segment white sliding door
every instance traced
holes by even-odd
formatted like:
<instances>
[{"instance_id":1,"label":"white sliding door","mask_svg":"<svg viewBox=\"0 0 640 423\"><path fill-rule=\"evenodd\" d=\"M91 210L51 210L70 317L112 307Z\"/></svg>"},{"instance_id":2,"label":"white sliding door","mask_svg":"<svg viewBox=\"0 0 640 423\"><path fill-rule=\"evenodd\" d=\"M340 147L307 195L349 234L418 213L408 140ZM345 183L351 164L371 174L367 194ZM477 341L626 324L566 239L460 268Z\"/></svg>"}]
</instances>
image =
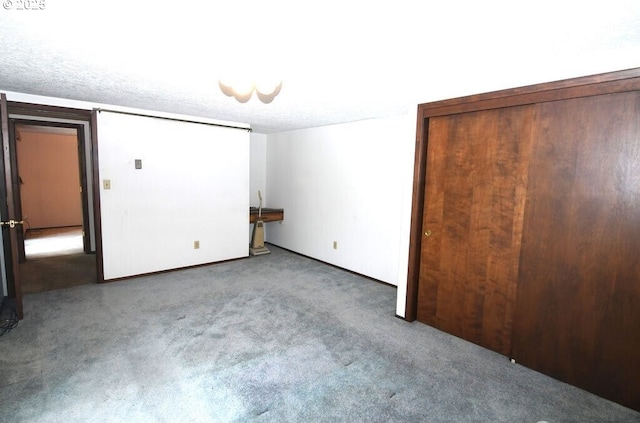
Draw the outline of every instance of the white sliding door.
<instances>
[{"instance_id":1,"label":"white sliding door","mask_svg":"<svg viewBox=\"0 0 640 423\"><path fill-rule=\"evenodd\" d=\"M247 130L174 120L111 112L99 111L98 116L98 142L103 263L105 280L142 274L248 256L249 162L249 134Z\"/></svg>"}]
</instances>

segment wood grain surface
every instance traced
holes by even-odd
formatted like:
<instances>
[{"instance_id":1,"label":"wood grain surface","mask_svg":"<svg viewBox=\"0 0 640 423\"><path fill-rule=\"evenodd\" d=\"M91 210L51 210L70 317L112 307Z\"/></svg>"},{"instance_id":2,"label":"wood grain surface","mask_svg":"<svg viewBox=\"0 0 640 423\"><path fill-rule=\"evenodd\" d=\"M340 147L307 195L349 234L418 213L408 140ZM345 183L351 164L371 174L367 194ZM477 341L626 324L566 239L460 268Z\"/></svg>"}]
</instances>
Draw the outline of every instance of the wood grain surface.
<instances>
[{"instance_id":1,"label":"wood grain surface","mask_svg":"<svg viewBox=\"0 0 640 423\"><path fill-rule=\"evenodd\" d=\"M432 233L422 239L422 245L418 302L418 320L473 342L504 354L509 354L515 297L529 154L531 116L533 112L532 106L524 106L453 115L430 119L423 229Z\"/></svg>"},{"instance_id":2,"label":"wood grain surface","mask_svg":"<svg viewBox=\"0 0 640 423\"><path fill-rule=\"evenodd\" d=\"M528 202L526 207L512 357L522 364L636 409L640 409L640 92L630 92L545 103L541 105L534 131L535 153L531 160Z\"/></svg>"}]
</instances>

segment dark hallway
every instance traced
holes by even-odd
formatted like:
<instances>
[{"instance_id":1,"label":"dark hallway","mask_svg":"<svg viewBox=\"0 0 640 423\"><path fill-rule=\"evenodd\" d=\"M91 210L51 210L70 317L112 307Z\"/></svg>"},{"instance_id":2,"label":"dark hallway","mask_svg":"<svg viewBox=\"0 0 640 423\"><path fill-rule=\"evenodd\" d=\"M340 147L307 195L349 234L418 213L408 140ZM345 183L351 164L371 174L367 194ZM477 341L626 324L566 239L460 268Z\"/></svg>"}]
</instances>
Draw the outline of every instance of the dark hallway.
<instances>
[{"instance_id":1,"label":"dark hallway","mask_svg":"<svg viewBox=\"0 0 640 423\"><path fill-rule=\"evenodd\" d=\"M54 290L79 285L96 283L96 274L95 255L83 253L82 232L82 227L68 227L60 228L29 230L25 238L25 247L27 262L20 264L20 274L23 294Z\"/></svg>"}]
</instances>

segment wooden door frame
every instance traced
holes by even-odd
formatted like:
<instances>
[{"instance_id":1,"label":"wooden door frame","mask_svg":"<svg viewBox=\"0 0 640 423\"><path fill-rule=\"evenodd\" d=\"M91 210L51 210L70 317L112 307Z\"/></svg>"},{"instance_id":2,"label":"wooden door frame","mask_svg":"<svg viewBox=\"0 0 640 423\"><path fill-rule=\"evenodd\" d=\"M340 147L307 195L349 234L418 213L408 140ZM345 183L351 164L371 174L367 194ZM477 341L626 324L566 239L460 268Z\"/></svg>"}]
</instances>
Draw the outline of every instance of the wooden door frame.
<instances>
[{"instance_id":1,"label":"wooden door frame","mask_svg":"<svg viewBox=\"0 0 640 423\"><path fill-rule=\"evenodd\" d=\"M15 215L14 198L12 194L12 167L10 164L15 153L11 148L10 140L9 111L5 93L0 93L0 117L3 152L2 168L3 178L2 191L4 198L2 205L2 218L8 220L22 220ZM17 237L17 231L22 229L21 224L14 227L3 226L3 253L5 256L5 275L7 279L7 289L9 297L14 297L16 314L19 320L23 318L23 308L22 293L19 274L19 257L17 249L18 242ZM6 259L10 254L11 260ZM13 285L10 284L10 279L12 279ZM4 237L5 233L9 237ZM10 250L8 255L7 249Z\"/></svg>"},{"instance_id":2,"label":"wooden door frame","mask_svg":"<svg viewBox=\"0 0 640 423\"><path fill-rule=\"evenodd\" d=\"M84 150L85 144L84 127L82 124L74 123L45 121L22 118L10 118L9 121L11 138L10 143L16 143L16 131L15 127L18 125L25 125L49 127L60 128L68 128L76 130L76 136L78 160L81 195L81 202L83 226L83 232L90 229L88 188L87 183L88 180L86 166L86 162L87 158ZM19 252L20 262L25 262L24 236L19 236ZM91 236L83 236L83 251L88 254L92 253L91 248ZM14 185L14 195L20 200L22 194L20 184ZM21 201L17 201L16 208L20 210L17 214L22 215L21 206ZM15 171L19 171L19 161L15 167Z\"/></svg>"},{"instance_id":3,"label":"wooden door frame","mask_svg":"<svg viewBox=\"0 0 640 423\"><path fill-rule=\"evenodd\" d=\"M99 160L98 151L97 110L95 109L90 112L89 122L90 122L92 149L91 148L92 155L91 159L93 164L92 167L93 198L94 222L96 254L97 283L105 283L102 243L101 209L100 194Z\"/></svg>"},{"instance_id":4,"label":"wooden door frame","mask_svg":"<svg viewBox=\"0 0 640 423\"><path fill-rule=\"evenodd\" d=\"M88 157L83 149L81 157L92 162L92 174L87 176L85 183L87 189L91 183L93 194L93 239L95 243L97 278L98 283L104 282L104 278L102 262L101 229L98 170L98 151L96 121L92 116L91 110L55 106L11 101L6 101L7 109L7 116L17 120L29 120L29 118L36 118L37 124L45 124L61 126L61 122L55 120L79 121L83 124L70 123L73 125L78 125L84 128L87 124L91 135L91 157ZM85 146L87 141L83 130L78 129L78 140ZM91 238L84 242L91 250ZM85 205L88 214L88 196ZM13 274L8 274L7 277L13 277Z\"/></svg>"},{"instance_id":5,"label":"wooden door frame","mask_svg":"<svg viewBox=\"0 0 640 423\"><path fill-rule=\"evenodd\" d=\"M569 79L474 95L428 103L418 105L414 169L414 174L407 283L404 320L415 321L417 317L419 279L424 197L427 176L426 161L428 138L429 118L439 116L530 104L604 94L637 90L640 83L640 68L625 70Z\"/></svg>"}]
</instances>

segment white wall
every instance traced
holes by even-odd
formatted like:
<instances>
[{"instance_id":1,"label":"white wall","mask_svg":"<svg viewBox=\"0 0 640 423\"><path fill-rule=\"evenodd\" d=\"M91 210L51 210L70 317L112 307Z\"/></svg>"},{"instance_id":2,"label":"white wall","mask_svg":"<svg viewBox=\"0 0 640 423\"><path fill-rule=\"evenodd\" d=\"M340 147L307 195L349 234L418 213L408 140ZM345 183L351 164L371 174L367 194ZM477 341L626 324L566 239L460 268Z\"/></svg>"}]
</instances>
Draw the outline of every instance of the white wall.
<instances>
[{"instance_id":1,"label":"white wall","mask_svg":"<svg viewBox=\"0 0 640 423\"><path fill-rule=\"evenodd\" d=\"M265 207L285 207L285 222L264 225L269 242L398 286L397 314L404 317L415 131L415 110L410 110L406 116L373 120L267 135L232 129L227 130L244 138L240 143L249 162L240 165L250 180L243 183L245 204L257 205L257 189L261 190ZM146 141L109 142L101 131L99 138L100 146L101 179L111 179L112 190L101 190L103 229L105 239L105 277L111 278L217 260L213 250L208 250L214 219L209 219L212 195L204 195L188 182L182 181L196 200L204 203L187 210L167 212L175 202L175 197L165 189L196 170L195 164L206 162L206 169L215 162L206 159L217 154L187 154L189 148L200 148L206 153L212 144L193 146L180 131L170 145L163 143L163 151L157 151ZM10 100L90 109L104 105L75 102L59 99L11 93ZM160 177L153 183L128 186L140 175L148 175L155 160L167 161L171 158L176 164L163 170L169 177ZM244 217L240 237L243 257L247 253L250 231ZM134 158L143 158L143 174L135 175L133 167ZM142 185L146 188L139 198L132 193ZM201 250L192 250L195 239L201 240ZM127 197L121 203L108 200L120 195ZM146 208L150 210L131 220L130 216ZM331 248L334 240L338 241L338 250ZM119 192L124 181L127 192ZM118 225L130 219L126 226Z\"/></svg>"},{"instance_id":2,"label":"white wall","mask_svg":"<svg viewBox=\"0 0 640 423\"><path fill-rule=\"evenodd\" d=\"M98 139L104 275L106 280L247 256L249 239L247 234L249 198L249 131L215 126L101 111L98 116ZM135 169L135 159L142 159L142 169ZM110 180L111 189L105 189L103 181ZM194 249L194 241L199 241L200 249Z\"/></svg>"},{"instance_id":3,"label":"white wall","mask_svg":"<svg viewBox=\"0 0 640 423\"><path fill-rule=\"evenodd\" d=\"M263 134L251 133L250 138L250 196L249 201L251 206L258 207L259 204L258 191L260 191L263 199L263 207L266 203L267 189L266 185L267 173L267 135Z\"/></svg>"},{"instance_id":4,"label":"white wall","mask_svg":"<svg viewBox=\"0 0 640 423\"><path fill-rule=\"evenodd\" d=\"M259 202L258 191L260 191L263 201L263 207L266 207L267 195L266 183L267 175L266 165L267 161L266 155L267 151L267 135L255 133L251 133L250 140L250 183L249 198L250 206L255 207L259 207ZM264 239L266 242L269 225L265 225L263 230L264 232ZM249 235L250 239L253 228L253 225L249 225Z\"/></svg>"},{"instance_id":5,"label":"white wall","mask_svg":"<svg viewBox=\"0 0 640 423\"><path fill-rule=\"evenodd\" d=\"M405 285L399 292L403 297L399 315L404 315L404 295L406 284L415 134L415 115L413 111L405 116L370 120L281 133L267 136L267 189L269 194L268 207L284 207L285 218L283 223L269 226L269 242L328 263L395 285ZM332 248L335 240L338 248Z\"/></svg>"}]
</instances>

